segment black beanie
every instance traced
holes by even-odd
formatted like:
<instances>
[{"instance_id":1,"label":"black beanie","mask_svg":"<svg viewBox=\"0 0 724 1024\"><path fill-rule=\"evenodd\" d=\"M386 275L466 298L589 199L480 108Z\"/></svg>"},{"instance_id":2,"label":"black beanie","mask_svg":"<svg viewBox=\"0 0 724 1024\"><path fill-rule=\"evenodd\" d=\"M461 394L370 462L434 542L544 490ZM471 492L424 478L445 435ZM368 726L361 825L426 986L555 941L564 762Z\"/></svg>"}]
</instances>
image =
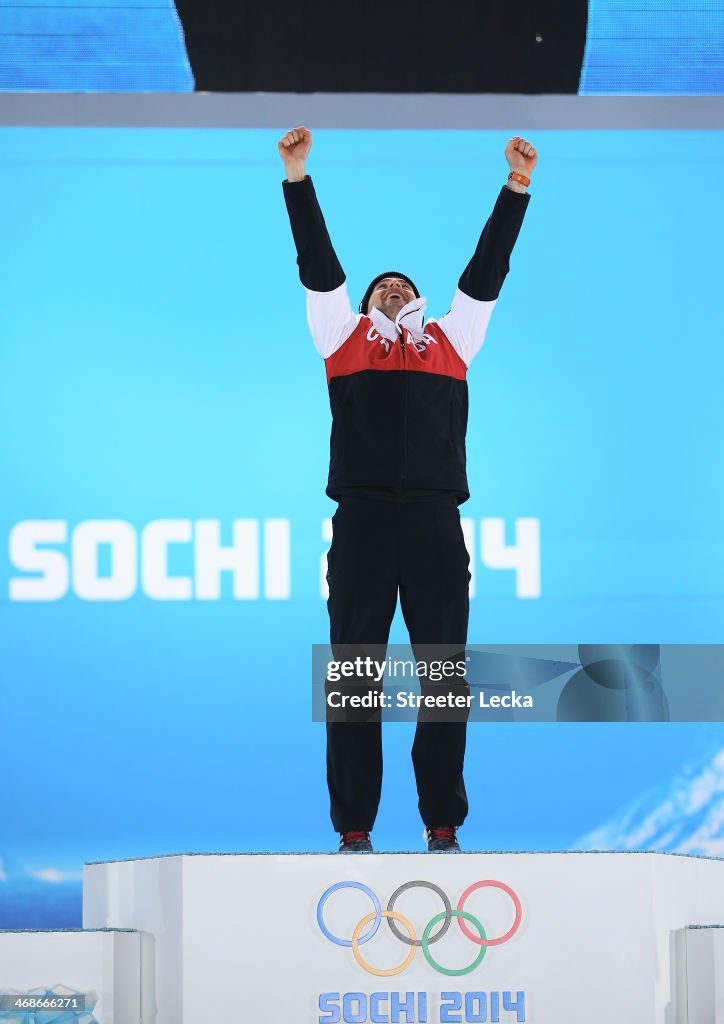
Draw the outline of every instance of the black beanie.
<instances>
[{"instance_id":1,"label":"black beanie","mask_svg":"<svg viewBox=\"0 0 724 1024\"><path fill-rule=\"evenodd\" d=\"M379 275L372 280L365 293L359 306L359 313L366 314L367 305L372 292L377 284L386 277L394 277L399 278L407 282L412 288L416 297L420 298L420 294L413 281L408 276L395 271L390 271Z\"/></svg>"}]
</instances>

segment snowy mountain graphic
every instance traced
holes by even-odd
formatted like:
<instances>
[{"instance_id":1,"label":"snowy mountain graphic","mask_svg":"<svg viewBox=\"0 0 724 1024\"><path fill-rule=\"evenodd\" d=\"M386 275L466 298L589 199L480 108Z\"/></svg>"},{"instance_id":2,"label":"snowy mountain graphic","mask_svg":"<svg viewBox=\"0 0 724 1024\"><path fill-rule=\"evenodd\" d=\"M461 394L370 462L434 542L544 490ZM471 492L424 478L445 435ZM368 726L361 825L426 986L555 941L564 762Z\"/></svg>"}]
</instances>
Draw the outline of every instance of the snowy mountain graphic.
<instances>
[{"instance_id":1,"label":"snowy mountain graphic","mask_svg":"<svg viewBox=\"0 0 724 1024\"><path fill-rule=\"evenodd\" d=\"M668 782L660 784L646 791L597 828L582 836L571 848L578 850L658 851L704 856L724 857L724 750L720 749L694 765L689 765Z\"/></svg>"}]
</instances>

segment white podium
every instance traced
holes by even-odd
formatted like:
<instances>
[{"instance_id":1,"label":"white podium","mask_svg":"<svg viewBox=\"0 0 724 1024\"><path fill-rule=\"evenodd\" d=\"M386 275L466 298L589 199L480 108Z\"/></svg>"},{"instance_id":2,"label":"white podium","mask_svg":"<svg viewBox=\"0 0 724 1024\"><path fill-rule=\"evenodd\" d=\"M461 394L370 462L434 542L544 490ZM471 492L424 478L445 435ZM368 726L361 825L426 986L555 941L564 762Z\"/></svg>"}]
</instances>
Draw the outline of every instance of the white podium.
<instances>
[{"instance_id":1,"label":"white podium","mask_svg":"<svg viewBox=\"0 0 724 1024\"><path fill-rule=\"evenodd\" d=\"M694 1024L722 1024L724 1020L724 927L699 927L687 928L685 934L685 945L687 984L687 1004L690 1020Z\"/></svg>"},{"instance_id":2,"label":"white podium","mask_svg":"<svg viewBox=\"0 0 724 1024\"><path fill-rule=\"evenodd\" d=\"M57 1009L52 1013L31 1014L6 1010L0 1013L0 1021L10 1024L23 1024L34 1021L96 1021L100 1024L139 1024L141 979L140 968L140 937L137 932L126 930L69 930L32 930L0 931L0 992L7 995L42 990L58 992L62 997L71 999L71 993L79 993L88 998L85 1013Z\"/></svg>"},{"instance_id":3,"label":"white podium","mask_svg":"<svg viewBox=\"0 0 724 1024\"><path fill-rule=\"evenodd\" d=\"M84 926L132 928L142 932L142 1024L221 1024L241 1020L263 1024L310 1024L519 1022L538 1024L718 1024L723 1020L711 930L689 928L724 923L724 861L663 854L627 853L465 853L461 855L399 854L347 855L184 855L86 865L84 873ZM698 991L699 1006L686 985Z\"/></svg>"}]
</instances>

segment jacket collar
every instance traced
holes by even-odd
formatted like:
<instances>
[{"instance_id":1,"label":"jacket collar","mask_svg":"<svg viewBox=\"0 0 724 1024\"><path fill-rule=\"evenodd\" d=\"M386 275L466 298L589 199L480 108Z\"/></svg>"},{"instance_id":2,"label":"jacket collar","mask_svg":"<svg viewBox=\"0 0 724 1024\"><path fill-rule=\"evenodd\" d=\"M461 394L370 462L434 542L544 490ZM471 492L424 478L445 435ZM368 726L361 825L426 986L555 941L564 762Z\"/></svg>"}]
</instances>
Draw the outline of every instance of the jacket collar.
<instances>
[{"instance_id":1,"label":"jacket collar","mask_svg":"<svg viewBox=\"0 0 724 1024\"><path fill-rule=\"evenodd\" d=\"M374 306L368 315L377 331L388 340L394 341L400 336L402 326L417 340L422 339L424 316L427 304L427 299L420 297L402 307L397 316L395 322L391 321L383 312Z\"/></svg>"}]
</instances>

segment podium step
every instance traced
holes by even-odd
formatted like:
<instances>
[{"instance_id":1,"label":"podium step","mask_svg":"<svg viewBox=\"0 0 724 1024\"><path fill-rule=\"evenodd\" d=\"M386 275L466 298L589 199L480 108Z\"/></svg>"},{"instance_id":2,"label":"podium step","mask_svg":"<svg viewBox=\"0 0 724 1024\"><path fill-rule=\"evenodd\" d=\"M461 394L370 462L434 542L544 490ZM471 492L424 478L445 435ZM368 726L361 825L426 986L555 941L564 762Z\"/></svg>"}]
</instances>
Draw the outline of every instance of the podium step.
<instances>
[{"instance_id":1,"label":"podium step","mask_svg":"<svg viewBox=\"0 0 724 1024\"><path fill-rule=\"evenodd\" d=\"M204 1024L234 1020L290 1024L487 1022L543 1024L606 1024L628 1021L644 1024L721 1024L712 1011L718 989L714 969L721 934L713 927L724 919L724 860L651 853L465 853L461 855L393 854L306 855L302 854L191 854L86 865L84 873L84 924L90 927L129 927L144 932L141 1017L144 1024ZM686 971L695 943L702 944L697 967ZM694 983L702 989L699 1003L690 999L687 987ZM713 929L708 939L697 935L692 922Z\"/></svg>"},{"instance_id":2,"label":"podium step","mask_svg":"<svg viewBox=\"0 0 724 1024\"><path fill-rule=\"evenodd\" d=\"M685 930L685 954L688 1020L686 1024L724 1024L724 925L693 925Z\"/></svg>"},{"instance_id":3,"label":"podium step","mask_svg":"<svg viewBox=\"0 0 724 1024\"><path fill-rule=\"evenodd\" d=\"M32 1024L51 1021L55 1024L140 1024L141 988L140 933L131 929L98 928L88 929L0 931L0 1024Z\"/></svg>"}]
</instances>

